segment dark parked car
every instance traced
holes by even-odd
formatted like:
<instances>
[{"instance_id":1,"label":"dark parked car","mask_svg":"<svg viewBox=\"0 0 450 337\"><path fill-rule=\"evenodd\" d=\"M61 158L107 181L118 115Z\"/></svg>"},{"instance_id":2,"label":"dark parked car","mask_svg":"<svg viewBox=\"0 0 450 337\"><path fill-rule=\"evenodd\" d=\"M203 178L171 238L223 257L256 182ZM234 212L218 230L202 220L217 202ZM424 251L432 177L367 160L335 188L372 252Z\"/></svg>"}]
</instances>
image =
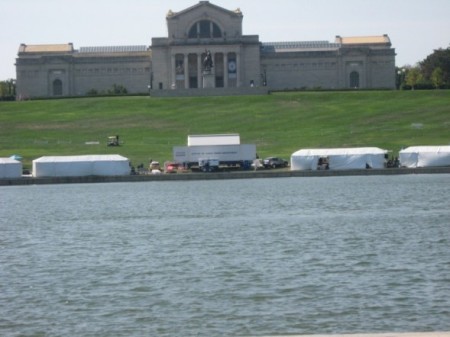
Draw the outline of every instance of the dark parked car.
<instances>
[{"instance_id":1,"label":"dark parked car","mask_svg":"<svg viewBox=\"0 0 450 337\"><path fill-rule=\"evenodd\" d=\"M276 157L269 157L263 160L263 164L265 168L283 168L288 166L288 162L286 160Z\"/></svg>"}]
</instances>

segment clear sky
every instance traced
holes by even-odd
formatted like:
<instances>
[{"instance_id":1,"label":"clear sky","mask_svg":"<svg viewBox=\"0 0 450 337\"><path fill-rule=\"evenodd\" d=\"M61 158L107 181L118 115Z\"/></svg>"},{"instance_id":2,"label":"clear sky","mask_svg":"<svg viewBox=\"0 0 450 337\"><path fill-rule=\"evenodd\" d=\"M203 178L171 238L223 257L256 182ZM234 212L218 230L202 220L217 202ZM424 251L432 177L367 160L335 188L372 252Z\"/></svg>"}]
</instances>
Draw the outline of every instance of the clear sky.
<instances>
[{"instance_id":1,"label":"clear sky","mask_svg":"<svg viewBox=\"0 0 450 337\"><path fill-rule=\"evenodd\" d=\"M413 65L422 60L435 49L450 47L450 0L293 0L266 1L262 0L217 0L209 2L230 10L240 8L244 15L243 33L247 35L258 34L261 42L302 41L326 40L332 42L336 35L345 36L377 35L388 34L397 53L396 66ZM166 15L169 9L175 12L180 11L197 4L197 0L0 0L0 80L15 78L15 58L20 44L48 44L73 42L75 49L90 46L127 45L151 45L151 37L167 37Z\"/></svg>"}]
</instances>

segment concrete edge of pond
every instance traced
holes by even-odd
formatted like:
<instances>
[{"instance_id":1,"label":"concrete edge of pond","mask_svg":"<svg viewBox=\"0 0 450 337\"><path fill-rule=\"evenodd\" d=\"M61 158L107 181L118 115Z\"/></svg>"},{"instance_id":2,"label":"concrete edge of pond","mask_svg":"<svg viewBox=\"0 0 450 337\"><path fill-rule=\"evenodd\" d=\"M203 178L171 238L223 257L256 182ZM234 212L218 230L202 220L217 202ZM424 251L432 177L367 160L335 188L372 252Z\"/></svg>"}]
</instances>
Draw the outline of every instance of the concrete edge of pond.
<instances>
[{"instance_id":1,"label":"concrete edge of pond","mask_svg":"<svg viewBox=\"0 0 450 337\"><path fill-rule=\"evenodd\" d=\"M113 176L91 176L69 177L39 177L23 176L19 178L8 178L0 179L0 186L34 185L47 184L96 183L121 182L137 182L160 181L183 181L206 180L243 179L266 178L308 177L328 177L353 176L401 175L414 174L450 174L450 167L429 167L427 168L403 168L381 169L349 170L309 171L269 170L223 172L201 173L181 173L137 175Z\"/></svg>"}]
</instances>

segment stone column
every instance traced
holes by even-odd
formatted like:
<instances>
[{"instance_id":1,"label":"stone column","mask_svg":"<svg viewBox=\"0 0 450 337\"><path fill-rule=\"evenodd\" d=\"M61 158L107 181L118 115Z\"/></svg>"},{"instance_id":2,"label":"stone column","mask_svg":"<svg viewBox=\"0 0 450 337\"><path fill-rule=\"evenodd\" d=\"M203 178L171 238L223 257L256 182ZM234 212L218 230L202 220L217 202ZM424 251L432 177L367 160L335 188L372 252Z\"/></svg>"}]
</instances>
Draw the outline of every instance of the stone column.
<instances>
[{"instance_id":1,"label":"stone column","mask_svg":"<svg viewBox=\"0 0 450 337\"><path fill-rule=\"evenodd\" d=\"M202 78L202 64L201 53L199 54L197 54L197 82L198 88L202 88L203 87Z\"/></svg>"},{"instance_id":2,"label":"stone column","mask_svg":"<svg viewBox=\"0 0 450 337\"><path fill-rule=\"evenodd\" d=\"M184 54L184 67L185 85L185 89L188 89L189 87L189 69L188 58L188 54Z\"/></svg>"},{"instance_id":3,"label":"stone column","mask_svg":"<svg viewBox=\"0 0 450 337\"><path fill-rule=\"evenodd\" d=\"M224 87L227 88L228 88L228 52L225 52L223 57L224 67Z\"/></svg>"},{"instance_id":4,"label":"stone column","mask_svg":"<svg viewBox=\"0 0 450 337\"><path fill-rule=\"evenodd\" d=\"M236 71L237 77L236 82L237 80L236 86L239 87L241 86L241 73L240 75L241 69L241 62L240 53L236 52Z\"/></svg>"},{"instance_id":5,"label":"stone column","mask_svg":"<svg viewBox=\"0 0 450 337\"><path fill-rule=\"evenodd\" d=\"M175 54L172 54L171 57L171 83L169 83L170 88L173 89L175 88L176 84L176 72L175 61L176 59Z\"/></svg>"}]
</instances>

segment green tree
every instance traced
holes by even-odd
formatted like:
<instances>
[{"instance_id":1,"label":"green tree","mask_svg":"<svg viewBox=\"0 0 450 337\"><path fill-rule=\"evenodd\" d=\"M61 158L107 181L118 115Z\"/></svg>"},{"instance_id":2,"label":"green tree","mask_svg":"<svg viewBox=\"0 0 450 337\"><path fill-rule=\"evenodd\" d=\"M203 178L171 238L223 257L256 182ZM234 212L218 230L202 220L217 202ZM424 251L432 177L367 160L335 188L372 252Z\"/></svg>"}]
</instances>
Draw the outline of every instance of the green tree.
<instances>
[{"instance_id":1,"label":"green tree","mask_svg":"<svg viewBox=\"0 0 450 337\"><path fill-rule=\"evenodd\" d=\"M450 47L446 49L438 49L428 56L421 62L419 63L422 74L425 80L432 82L434 85L433 75L434 71L438 68L442 69L438 71L435 75L441 76L440 80L443 80L439 87L445 86L446 87L450 87Z\"/></svg>"},{"instance_id":2,"label":"green tree","mask_svg":"<svg viewBox=\"0 0 450 337\"><path fill-rule=\"evenodd\" d=\"M405 81L407 85L411 87L412 90L414 90L418 83L419 84L423 79L423 77L419 67L412 67L406 72L406 76Z\"/></svg>"},{"instance_id":3,"label":"green tree","mask_svg":"<svg viewBox=\"0 0 450 337\"><path fill-rule=\"evenodd\" d=\"M444 84L444 74L443 70L439 67L438 67L434 69L431 75L431 81L436 89L437 89L441 88Z\"/></svg>"},{"instance_id":4,"label":"green tree","mask_svg":"<svg viewBox=\"0 0 450 337\"><path fill-rule=\"evenodd\" d=\"M15 99L16 91L16 83L14 79L10 79L5 81L0 81L0 100L13 100Z\"/></svg>"}]
</instances>

